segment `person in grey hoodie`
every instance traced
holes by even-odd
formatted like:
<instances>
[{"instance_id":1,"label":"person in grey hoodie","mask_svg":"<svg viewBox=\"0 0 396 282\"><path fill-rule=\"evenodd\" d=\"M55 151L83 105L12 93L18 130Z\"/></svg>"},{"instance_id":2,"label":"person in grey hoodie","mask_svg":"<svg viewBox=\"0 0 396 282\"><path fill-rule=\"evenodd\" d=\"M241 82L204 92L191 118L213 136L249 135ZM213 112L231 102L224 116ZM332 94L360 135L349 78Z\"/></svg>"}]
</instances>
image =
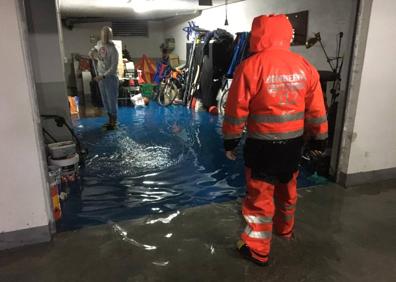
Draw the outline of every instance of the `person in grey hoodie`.
<instances>
[{"instance_id":1,"label":"person in grey hoodie","mask_svg":"<svg viewBox=\"0 0 396 282\"><path fill-rule=\"evenodd\" d=\"M109 121L103 127L108 130L115 130L117 122L118 102L117 104L119 83L117 73L119 54L112 40L113 35L111 27L106 26L101 29L101 39L94 48L90 50L89 54L91 58L98 60L97 69L97 75L94 79L98 82L104 107L109 117Z\"/></svg>"}]
</instances>

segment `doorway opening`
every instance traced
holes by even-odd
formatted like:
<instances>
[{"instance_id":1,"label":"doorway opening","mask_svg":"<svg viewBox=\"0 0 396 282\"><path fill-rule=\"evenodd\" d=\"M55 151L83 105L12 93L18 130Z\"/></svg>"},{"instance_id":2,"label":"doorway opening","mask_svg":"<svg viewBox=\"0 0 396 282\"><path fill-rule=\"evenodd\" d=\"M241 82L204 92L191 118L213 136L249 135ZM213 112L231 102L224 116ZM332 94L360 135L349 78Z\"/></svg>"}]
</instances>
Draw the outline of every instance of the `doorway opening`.
<instances>
[{"instance_id":1,"label":"doorway opening","mask_svg":"<svg viewBox=\"0 0 396 282\"><path fill-rule=\"evenodd\" d=\"M248 33L253 15L242 1L229 1L228 27L213 19L214 15L223 14L224 6L184 10L176 12L168 9L145 13L136 12L133 17L126 17L131 11L116 5L88 7L87 1L81 1L78 7L72 5L66 0L62 0L58 8L61 44L70 113L70 119L66 118L65 122L71 125L84 154L84 161L78 166L73 166L78 187L70 186L67 199L62 199L62 216L58 224L58 231L77 229L86 226L135 218L150 214L176 212L181 209L194 206L237 199L245 195L242 154L240 148L238 162L227 161L224 156L221 128L223 118L221 114L223 105L226 101L227 86L233 77L226 77L231 64L237 65L233 59L236 49L239 62L247 55L239 50L247 49ZM329 24L329 30L320 30L327 21L318 17L320 11L300 3L299 9L285 9L281 11L304 21L295 20L298 31L298 40L303 44L293 46L293 50L313 60L313 64L320 70L327 70L327 62L322 53L321 43L329 53L349 61L355 21ZM104 25L113 27L114 37L120 56L118 75L120 80L118 102L119 110L117 131L106 131L101 128L106 121L98 86L94 79L97 65L87 54L100 40L100 30ZM195 68L194 74L202 73L204 48L205 36L218 28L225 29L232 37L227 46L210 42L209 53L224 59L224 50L230 50L220 77L211 76L212 82L217 79L216 94L194 94L197 86L205 78L183 72L183 65ZM329 150L324 161L305 154L298 181L300 189L330 182L330 165L333 151ZM155 84L153 80L161 65L165 48L171 72L178 67L184 80L176 79L182 86L168 87L173 80L167 73ZM332 82L337 83L337 95L344 98L348 71L345 66L335 79L322 79L323 85L329 89L334 89ZM339 45L329 37L340 36L341 31L345 38L343 51L336 52ZM303 45L320 31L322 37L309 50ZM342 17L356 16L356 6L350 3ZM234 9L244 8L242 19L233 18L232 5L240 5ZM60 140L44 125L48 144ZM260 1L255 1L256 8L264 13L270 8ZM140 108L137 104L137 95L147 99ZM332 13L337 14L343 4L338 3L339 7L332 8ZM340 105L334 112L341 113L344 106ZM216 6L222 1L213 1ZM193 41L187 36L195 36ZM338 134L334 128L333 136ZM193 95L178 95L188 93Z\"/></svg>"}]
</instances>

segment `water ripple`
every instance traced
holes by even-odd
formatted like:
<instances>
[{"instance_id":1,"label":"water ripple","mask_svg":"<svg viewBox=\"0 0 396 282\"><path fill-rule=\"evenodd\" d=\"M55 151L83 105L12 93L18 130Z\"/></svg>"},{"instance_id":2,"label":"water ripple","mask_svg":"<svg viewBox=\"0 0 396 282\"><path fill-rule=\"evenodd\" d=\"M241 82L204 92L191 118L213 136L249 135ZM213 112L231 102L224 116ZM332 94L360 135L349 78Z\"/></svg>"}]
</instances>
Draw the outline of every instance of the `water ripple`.
<instances>
[{"instance_id":1,"label":"water ripple","mask_svg":"<svg viewBox=\"0 0 396 282\"><path fill-rule=\"evenodd\" d=\"M111 132L101 131L101 126L105 121L104 117L82 119L75 122L76 132L89 152L85 167L81 172L83 191L80 198L72 200L66 204L63 223L64 229L72 229L109 220L114 221L135 218L150 214L174 213L182 208L234 199L244 195L243 174L243 162L228 162L224 157L220 126L221 122L218 118L205 113L192 113L183 106L163 108L151 103L146 109L120 108L119 115L120 126L118 130Z\"/></svg>"}]
</instances>

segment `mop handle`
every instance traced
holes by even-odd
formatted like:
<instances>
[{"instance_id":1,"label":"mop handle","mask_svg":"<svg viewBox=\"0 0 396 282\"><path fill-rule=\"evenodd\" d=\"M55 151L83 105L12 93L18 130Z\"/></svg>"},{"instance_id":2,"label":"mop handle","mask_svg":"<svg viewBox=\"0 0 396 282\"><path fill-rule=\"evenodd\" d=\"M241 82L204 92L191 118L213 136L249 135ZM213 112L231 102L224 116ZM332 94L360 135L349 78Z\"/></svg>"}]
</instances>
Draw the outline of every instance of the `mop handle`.
<instances>
[{"instance_id":1,"label":"mop handle","mask_svg":"<svg viewBox=\"0 0 396 282\"><path fill-rule=\"evenodd\" d=\"M96 67L95 61L92 57L91 59L94 71L94 72L95 77L99 76L98 75Z\"/></svg>"}]
</instances>

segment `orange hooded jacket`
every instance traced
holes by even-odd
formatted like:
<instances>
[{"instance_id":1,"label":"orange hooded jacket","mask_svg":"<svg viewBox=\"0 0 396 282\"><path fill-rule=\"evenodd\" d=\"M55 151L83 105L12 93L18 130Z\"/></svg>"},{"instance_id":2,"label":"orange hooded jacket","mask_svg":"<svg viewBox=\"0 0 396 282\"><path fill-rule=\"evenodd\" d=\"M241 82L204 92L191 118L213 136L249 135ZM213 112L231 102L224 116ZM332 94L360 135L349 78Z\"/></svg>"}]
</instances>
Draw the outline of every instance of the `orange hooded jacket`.
<instances>
[{"instance_id":1,"label":"orange hooded jacket","mask_svg":"<svg viewBox=\"0 0 396 282\"><path fill-rule=\"evenodd\" d=\"M246 124L247 126L248 138L271 141L286 140L300 137L305 133L317 140L327 140L328 127L323 95L317 70L301 56L289 50L293 34L293 29L288 19L284 14L274 16L260 16L254 19L252 26L250 44L250 51L254 54L239 65L236 71L228 96L223 126L223 133L225 141L238 141L242 134ZM233 142L236 146L238 142Z\"/></svg>"}]
</instances>

